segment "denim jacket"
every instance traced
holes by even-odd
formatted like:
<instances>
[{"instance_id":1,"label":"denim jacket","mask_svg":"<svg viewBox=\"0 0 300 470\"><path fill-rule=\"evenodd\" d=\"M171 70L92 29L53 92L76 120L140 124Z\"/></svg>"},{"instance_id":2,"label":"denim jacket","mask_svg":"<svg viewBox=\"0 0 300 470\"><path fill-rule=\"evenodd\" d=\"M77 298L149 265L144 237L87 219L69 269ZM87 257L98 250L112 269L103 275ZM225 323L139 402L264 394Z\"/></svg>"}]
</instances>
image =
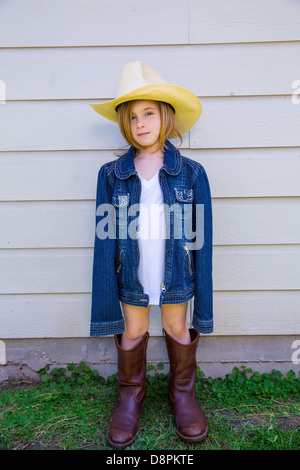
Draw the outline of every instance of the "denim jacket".
<instances>
[{"instance_id":1,"label":"denim jacket","mask_svg":"<svg viewBox=\"0 0 300 470\"><path fill-rule=\"evenodd\" d=\"M164 281L161 285L160 301L158 305L183 303L194 297L192 325L199 333L211 333L213 329L212 237L212 214L210 189L206 172L201 164L182 155L170 142L166 140L167 148L164 154L164 162L159 172L159 180L163 196L166 218L168 233L165 246L165 266ZM122 333L125 329L120 301L128 304L149 307L149 296L138 278L139 260L139 248L136 227L138 219L138 210L141 192L141 183L134 164L135 149L131 146L128 152L115 160L104 164L100 169L98 175L96 202L96 228L93 265L92 300L90 336L102 336Z\"/></svg>"}]
</instances>

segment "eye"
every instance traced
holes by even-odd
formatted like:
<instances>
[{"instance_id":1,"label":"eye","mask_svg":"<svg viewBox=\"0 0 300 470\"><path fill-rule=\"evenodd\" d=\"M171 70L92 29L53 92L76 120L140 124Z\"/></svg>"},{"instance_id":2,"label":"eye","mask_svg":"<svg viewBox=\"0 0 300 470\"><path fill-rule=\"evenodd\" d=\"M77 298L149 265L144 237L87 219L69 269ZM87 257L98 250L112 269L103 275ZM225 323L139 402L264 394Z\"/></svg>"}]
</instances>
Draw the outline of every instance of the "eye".
<instances>
[{"instance_id":1,"label":"eye","mask_svg":"<svg viewBox=\"0 0 300 470\"><path fill-rule=\"evenodd\" d=\"M146 113L146 116L149 116L153 114L154 113L150 111Z\"/></svg>"},{"instance_id":2,"label":"eye","mask_svg":"<svg viewBox=\"0 0 300 470\"><path fill-rule=\"evenodd\" d=\"M133 114L131 117L131 120L134 120L135 118L135 116Z\"/></svg>"}]
</instances>

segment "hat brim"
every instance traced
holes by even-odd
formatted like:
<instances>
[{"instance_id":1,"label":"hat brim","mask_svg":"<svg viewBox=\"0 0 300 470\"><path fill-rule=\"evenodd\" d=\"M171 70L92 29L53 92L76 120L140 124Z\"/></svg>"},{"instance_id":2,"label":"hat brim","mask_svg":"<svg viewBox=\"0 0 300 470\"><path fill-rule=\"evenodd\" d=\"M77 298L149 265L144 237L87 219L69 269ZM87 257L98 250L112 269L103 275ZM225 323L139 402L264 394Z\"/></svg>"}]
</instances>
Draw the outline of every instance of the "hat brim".
<instances>
[{"instance_id":1,"label":"hat brim","mask_svg":"<svg viewBox=\"0 0 300 470\"><path fill-rule=\"evenodd\" d=\"M88 103L95 111L109 120L118 123L116 108L122 103L134 100L145 100L160 101L168 103L175 109L175 115L176 127L182 135L189 131L194 125L200 117L202 110L202 105L198 97L185 88L169 84L151 84L135 90L112 100L102 103Z\"/></svg>"}]
</instances>

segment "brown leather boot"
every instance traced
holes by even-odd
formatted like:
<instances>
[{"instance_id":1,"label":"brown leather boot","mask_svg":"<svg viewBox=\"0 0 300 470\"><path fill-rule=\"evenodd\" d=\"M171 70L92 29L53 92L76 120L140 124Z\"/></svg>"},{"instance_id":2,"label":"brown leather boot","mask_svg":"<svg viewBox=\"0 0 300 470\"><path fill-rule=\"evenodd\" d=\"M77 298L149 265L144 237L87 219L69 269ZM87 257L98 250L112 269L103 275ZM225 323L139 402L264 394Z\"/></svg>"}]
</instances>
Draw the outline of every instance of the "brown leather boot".
<instances>
[{"instance_id":1,"label":"brown leather boot","mask_svg":"<svg viewBox=\"0 0 300 470\"><path fill-rule=\"evenodd\" d=\"M205 416L198 402L194 387L197 369L196 352L199 340L199 334L195 329L190 329L191 343L186 345L180 344L171 337L163 330L170 362L169 381L169 394L173 409L176 425L176 431L179 436L186 441L191 442L197 442L206 438L208 431L208 427Z\"/></svg>"},{"instance_id":2,"label":"brown leather boot","mask_svg":"<svg viewBox=\"0 0 300 470\"><path fill-rule=\"evenodd\" d=\"M146 393L146 351L149 334L147 331L140 342L131 350L123 350L120 345L122 335L115 335L115 342L118 354L119 392L118 399L112 414L108 438L108 442L110 446L121 449L126 447L134 442L139 426L139 421L142 408L144 404Z\"/></svg>"}]
</instances>

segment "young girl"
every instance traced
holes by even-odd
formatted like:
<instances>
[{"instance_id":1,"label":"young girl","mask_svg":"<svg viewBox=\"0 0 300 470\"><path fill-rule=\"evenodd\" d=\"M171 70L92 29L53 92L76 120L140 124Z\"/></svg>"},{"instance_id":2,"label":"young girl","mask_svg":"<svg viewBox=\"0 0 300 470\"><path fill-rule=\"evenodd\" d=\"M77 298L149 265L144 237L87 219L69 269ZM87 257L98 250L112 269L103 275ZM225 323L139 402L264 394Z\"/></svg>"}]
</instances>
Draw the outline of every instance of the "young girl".
<instances>
[{"instance_id":1,"label":"young girl","mask_svg":"<svg viewBox=\"0 0 300 470\"><path fill-rule=\"evenodd\" d=\"M206 173L201 164L182 155L169 140L176 137L180 139L199 119L202 109L199 99L192 93L184 88L168 84L149 66L141 62L133 62L125 66L120 74L117 98L105 103L91 104L94 110L108 119L118 123L122 135L130 145L129 151L120 157L103 165L98 173L97 194L96 231L94 251L91 336L114 335L118 356L119 396L111 417L108 441L114 448L125 448L135 440L146 395L146 351L148 339L149 313L151 305L160 305L163 330L170 362L169 381L169 393L174 413L177 434L183 439L192 442L201 441L207 436L208 428L204 414L197 400L194 387L197 366L196 353L200 333L211 333L213 329L212 300L212 221L210 189ZM187 305L194 296L193 328L189 329L187 322Z\"/></svg>"}]
</instances>

